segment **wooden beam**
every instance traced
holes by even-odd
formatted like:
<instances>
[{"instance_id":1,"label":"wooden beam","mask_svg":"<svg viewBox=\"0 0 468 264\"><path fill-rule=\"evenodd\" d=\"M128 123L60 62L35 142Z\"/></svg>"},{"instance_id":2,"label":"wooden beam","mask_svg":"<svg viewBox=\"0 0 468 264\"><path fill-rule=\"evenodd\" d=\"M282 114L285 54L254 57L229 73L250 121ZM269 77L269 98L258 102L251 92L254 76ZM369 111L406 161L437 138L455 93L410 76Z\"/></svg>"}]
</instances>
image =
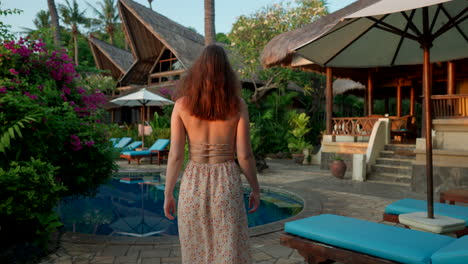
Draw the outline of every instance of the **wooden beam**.
<instances>
[{"instance_id":1,"label":"wooden beam","mask_svg":"<svg viewBox=\"0 0 468 264\"><path fill-rule=\"evenodd\" d=\"M333 73L332 68L328 67L326 69L326 131L327 135L331 135L332 133L332 127L333 107L333 86L332 88L333 82Z\"/></svg>"},{"instance_id":2,"label":"wooden beam","mask_svg":"<svg viewBox=\"0 0 468 264\"><path fill-rule=\"evenodd\" d=\"M402 92L401 94L402 87L401 82L398 82L397 89L396 108L396 115L397 117L401 117L402 113Z\"/></svg>"},{"instance_id":3,"label":"wooden beam","mask_svg":"<svg viewBox=\"0 0 468 264\"><path fill-rule=\"evenodd\" d=\"M411 85L410 90L410 115L413 116L415 115L415 89L414 85Z\"/></svg>"},{"instance_id":4,"label":"wooden beam","mask_svg":"<svg viewBox=\"0 0 468 264\"><path fill-rule=\"evenodd\" d=\"M151 74L150 75L151 78L162 77L169 76L180 75L184 73L185 73L186 70L184 69L180 69L182 70L176 70L163 72L159 72Z\"/></svg>"},{"instance_id":5,"label":"wooden beam","mask_svg":"<svg viewBox=\"0 0 468 264\"><path fill-rule=\"evenodd\" d=\"M372 74L371 70L369 68L368 73L368 77L367 94L367 98L368 106L367 105L368 116L373 115L373 92L374 86Z\"/></svg>"},{"instance_id":6,"label":"wooden beam","mask_svg":"<svg viewBox=\"0 0 468 264\"><path fill-rule=\"evenodd\" d=\"M447 64L447 94L452 95L456 93L455 71L455 64L453 61L449 61Z\"/></svg>"}]
</instances>

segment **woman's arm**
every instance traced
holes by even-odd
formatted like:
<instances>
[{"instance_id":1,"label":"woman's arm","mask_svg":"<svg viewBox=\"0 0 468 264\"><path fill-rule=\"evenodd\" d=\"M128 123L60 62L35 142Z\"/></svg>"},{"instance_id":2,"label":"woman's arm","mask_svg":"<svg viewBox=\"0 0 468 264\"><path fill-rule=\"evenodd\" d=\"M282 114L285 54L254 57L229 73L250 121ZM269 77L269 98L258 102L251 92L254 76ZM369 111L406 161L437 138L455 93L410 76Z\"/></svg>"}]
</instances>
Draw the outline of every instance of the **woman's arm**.
<instances>
[{"instance_id":1,"label":"woman's arm","mask_svg":"<svg viewBox=\"0 0 468 264\"><path fill-rule=\"evenodd\" d=\"M175 200L173 195L173 191L181 170L182 165L184 160L184 151L186 136L185 128L182 121L180 117L180 102L176 102L172 113L171 120L171 145L169 153L168 162L166 173L165 194L165 198L164 209L166 217L170 219L174 219L173 215L175 212Z\"/></svg>"},{"instance_id":2,"label":"woman's arm","mask_svg":"<svg viewBox=\"0 0 468 264\"><path fill-rule=\"evenodd\" d=\"M241 169L252 189L252 192L250 196L249 207L252 208L249 212L253 212L256 211L259 205L259 200L260 190L257 175L255 161L252 150L251 146L250 137L250 125L247 106L245 102L241 99L241 109L240 116L237 127L236 144L236 148L237 156L239 163Z\"/></svg>"}]
</instances>

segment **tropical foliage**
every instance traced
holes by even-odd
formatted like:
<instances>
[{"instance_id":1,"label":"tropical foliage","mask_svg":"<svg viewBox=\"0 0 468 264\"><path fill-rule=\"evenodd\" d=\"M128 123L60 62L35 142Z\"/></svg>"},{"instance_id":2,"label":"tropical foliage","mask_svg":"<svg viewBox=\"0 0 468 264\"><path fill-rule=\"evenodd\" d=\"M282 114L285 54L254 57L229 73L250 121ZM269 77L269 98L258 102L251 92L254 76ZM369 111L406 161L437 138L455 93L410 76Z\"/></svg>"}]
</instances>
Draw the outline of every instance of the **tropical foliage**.
<instances>
[{"instance_id":1,"label":"tropical foliage","mask_svg":"<svg viewBox=\"0 0 468 264\"><path fill-rule=\"evenodd\" d=\"M231 49L234 54L238 54L241 60L236 62L237 67L242 78L248 80L255 84L255 89L251 99L254 102L258 101L265 95L268 90L275 89L284 89L292 82L298 83L304 73L279 67L263 70L260 59L262 51L265 46L271 39L280 34L303 26L314 21L327 13L324 1L320 0L296 0L293 2L283 2L279 4L269 5L249 15L243 15L238 18L228 36L231 42Z\"/></svg>"},{"instance_id":2,"label":"tropical foliage","mask_svg":"<svg viewBox=\"0 0 468 264\"><path fill-rule=\"evenodd\" d=\"M9 30L11 26L7 24L6 24L2 21L0 21L0 40L7 39L12 39L13 37ZM22 11L18 9L1 9L2 3L0 0L0 17L15 14L20 14Z\"/></svg>"},{"instance_id":3,"label":"tropical foliage","mask_svg":"<svg viewBox=\"0 0 468 264\"><path fill-rule=\"evenodd\" d=\"M269 69L264 69L261 64L260 57L264 47L271 39L281 33L301 27L312 22L327 13L324 1L318 0L295 0L297 1L270 5L260 9L249 15L240 16L233 26L232 30L228 35L231 53L238 55L231 57L242 79L251 82L254 86L252 91L244 91L244 98L249 104L252 124L252 144L258 160L269 153L288 152L288 143L294 141L289 134L291 127L286 110L292 110L293 106L304 109L311 120L318 120L304 136L308 142L316 143L323 128L323 122L320 118L324 100L324 78L318 74L277 67ZM293 88L296 92L289 92Z\"/></svg>"},{"instance_id":4,"label":"tropical foliage","mask_svg":"<svg viewBox=\"0 0 468 264\"><path fill-rule=\"evenodd\" d=\"M72 0L72 2L65 0L65 4L59 4L59 11L62 20L64 24L68 26L72 35L73 40L74 54L75 64L78 64L78 43L79 27L80 25L87 26L89 25L90 21L85 15L85 10L81 11L76 0Z\"/></svg>"},{"instance_id":5,"label":"tropical foliage","mask_svg":"<svg viewBox=\"0 0 468 264\"><path fill-rule=\"evenodd\" d=\"M102 110L98 107L106 100L101 92L93 90L89 91L78 84L79 76L70 57L63 51L46 50L44 42L27 39L21 39L17 41L5 41L0 46L0 154L0 178L7 177L9 181L0 185L2 195L8 195L0 199L0 237L10 237L9 244L29 239L43 245L48 234L59 223L51 210L61 196L90 194L101 184L107 181L115 167L112 157L112 150L107 139L107 127L101 123ZM20 216L29 211L19 210L24 206L32 209L30 217ZM25 236L11 235L19 229L25 230ZM14 191L16 195L8 196ZM41 206L35 206L40 202Z\"/></svg>"},{"instance_id":6,"label":"tropical foliage","mask_svg":"<svg viewBox=\"0 0 468 264\"><path fill-rule=\"evenodd\" d=\"M289 132L289 139L288 148L294 153L301 153L304 149L312 147L310 143L306 141L305 136L311 129L309 126L310 117L303 113L298 113L294 111L290 112L289 121L291 128Z\"/></svg>"}]
</instances>

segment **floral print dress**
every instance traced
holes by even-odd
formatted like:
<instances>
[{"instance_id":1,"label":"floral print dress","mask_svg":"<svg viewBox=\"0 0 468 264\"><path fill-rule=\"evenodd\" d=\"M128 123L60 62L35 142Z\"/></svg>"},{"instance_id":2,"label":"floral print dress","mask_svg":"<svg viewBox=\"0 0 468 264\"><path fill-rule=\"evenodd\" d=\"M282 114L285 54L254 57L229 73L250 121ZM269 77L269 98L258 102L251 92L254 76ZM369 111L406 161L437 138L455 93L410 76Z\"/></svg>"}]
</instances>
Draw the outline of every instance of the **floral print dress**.
<instances>
[{"instance_id":1,"label":"floral print dress","mask_svg":"<svg viewBox=\"0 0 468 264\"><path fill-rule=\"evenodd\" d=\"M243 190L240 175L240 170L237 164L233 161L211 164L205 164L189 161L183 175L180 188L178 206L178 225L182 256L182 263L187 264L231 264L252 263L249 249L247 221L243 198Z\"/></svg>"}]
</instances>

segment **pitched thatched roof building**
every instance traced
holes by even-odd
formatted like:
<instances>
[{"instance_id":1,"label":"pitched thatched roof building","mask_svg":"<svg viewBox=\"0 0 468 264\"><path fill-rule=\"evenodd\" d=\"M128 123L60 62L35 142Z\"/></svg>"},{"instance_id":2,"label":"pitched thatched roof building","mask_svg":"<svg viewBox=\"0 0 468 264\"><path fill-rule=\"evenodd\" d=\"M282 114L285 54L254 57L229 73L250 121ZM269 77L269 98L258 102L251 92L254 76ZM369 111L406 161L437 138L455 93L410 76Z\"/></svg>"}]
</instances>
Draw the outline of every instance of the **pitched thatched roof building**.
<instances>
[{"instance_id":1,"label":"pitched thatched roof building","mask_svg":"<svg viewBox=\"0 0 468 264\"><path fill-rule=\"evenodd\" d=\"M127 51L114 46L98 39L91 35L88 38L88 40L97 68L102 70L106 70L110 71L110 75L117 80L121 78L133 64L134 59L131 53Z\"/></svg>"},{"instance_id":2,"label":"pitched thatched roof building","mask_svg":"<svg viewBox=\"0 0 468 264\"><path fill-rule=\"evenodd\" d=\"M130 43L131 49L136 61L123 77L119 81L120 86L151 84L158 85L171 82L178 79L183 72L188 69L201 52L204 46L204 38L200 35L175 22L164 16L131 0L119 0L118 7L123 24L126 37Z\"/></svg>"}]
</instances>

